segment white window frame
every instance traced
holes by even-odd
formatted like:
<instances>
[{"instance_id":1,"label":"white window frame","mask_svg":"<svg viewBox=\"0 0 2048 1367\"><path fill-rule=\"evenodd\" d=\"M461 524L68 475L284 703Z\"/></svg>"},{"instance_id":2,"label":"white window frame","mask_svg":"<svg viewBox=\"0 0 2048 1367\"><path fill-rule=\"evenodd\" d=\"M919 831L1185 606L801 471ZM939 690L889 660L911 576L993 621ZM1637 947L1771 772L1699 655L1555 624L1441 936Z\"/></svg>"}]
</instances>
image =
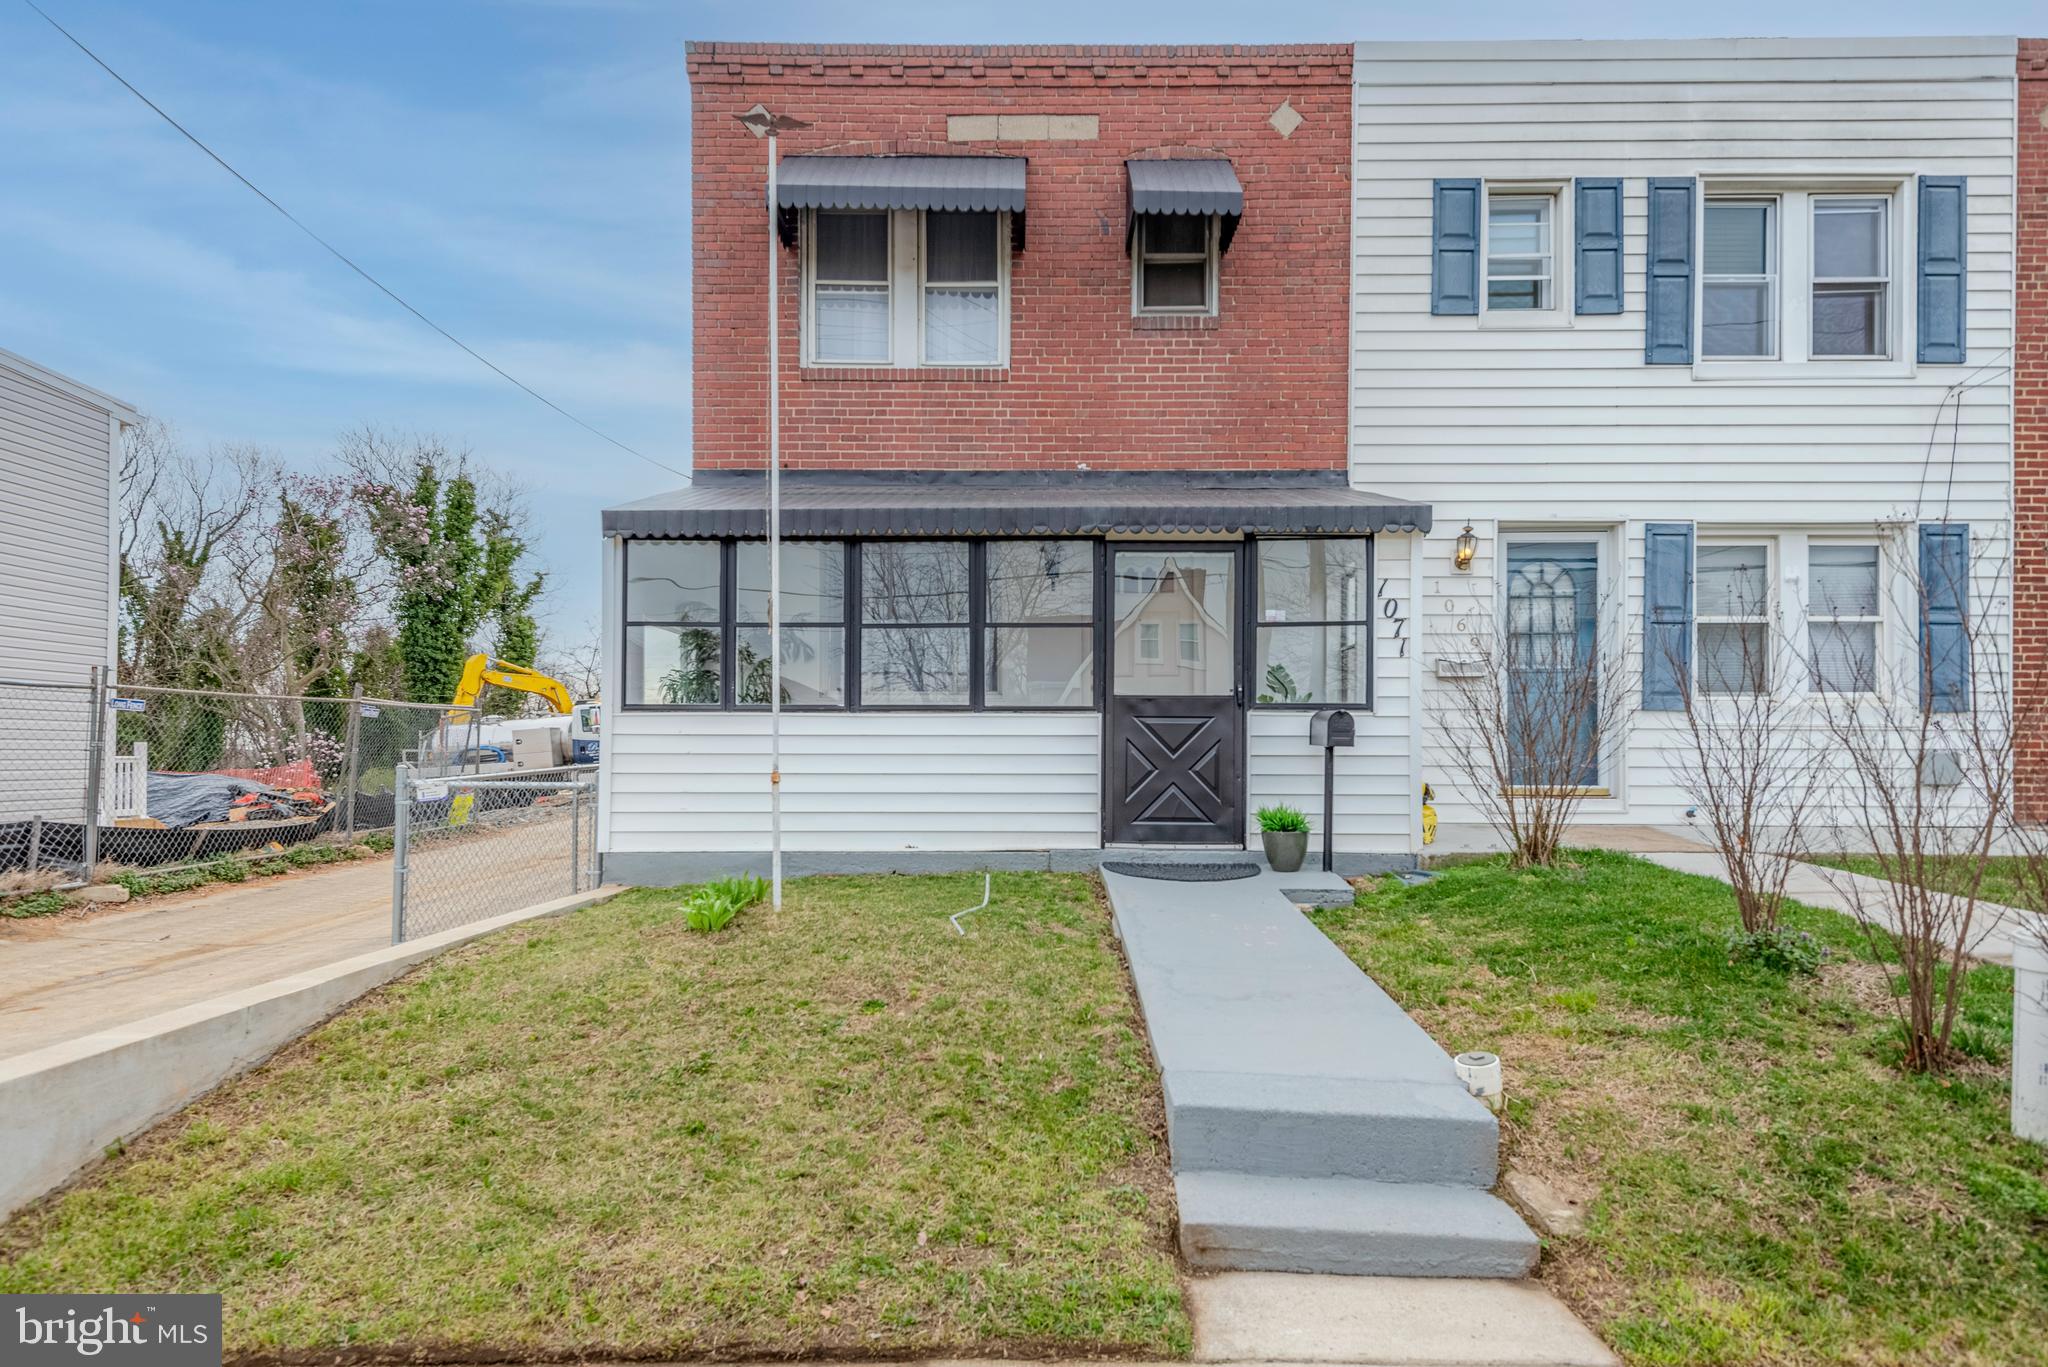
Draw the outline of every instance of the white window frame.
<instances>
[{"instance_id":1,"label":"white window frame","mask_svg":"<svg viewBox=\"0 0 2048 1367\"><path fill-rule=\"evenodd\" d=\"M1910 278L1917 250L1917 224L1907 199L1917 181L1917 173L1905 171L1821 172L1732 171L1702 172L1699 180L1701 205L1707 200L1774 197L1778 200L1779 356L1775 359L1706 356L1704 352L1704 211L1695 214L1694 357L1691 373L1694 380L1799 383L1896 380L1916 374L1916 290L1899 286ZM1813 201L1833 198L1880 199L1887 201L1888 271L1886 330L1890 354L1867 357L1814 356L1811 341Z\"/></svg>"},{"instance_id":2,"label":"white window frame","mask_svg":"<svg viewBox=\"0 0 2048 1367\"><path fill-rule=\"evenodd\" d=\"M1000 369L1009 365L1009 309L1010 215L1003 211L996 211L996 256L997 276L993 281L933 283L927 280L925 268L927 257L925 246L928 211L914 211L916 231L916 272L917 330L916 351L921 367L952 369ZM926 301L931 290L963 290L995 287L997 295L997 355L993 361L972 363L936 362L927 359Z\"/></svg>"},{"instance_id":3,"label":"white window frame","mask_svg":"<svg viewBox=\"0 0 2048 1367\"><path fill-rule=\"evenodd\" d=\"M1702 196L1701 225L1701 290L1700 295L1699 358L1709 360L1747 362L1775 362L1784 355L1785 318L1783 300L1783 251L1781 243L1783 204L1780 196L1748 194L1716 194ZM1707 287L1715 282L1744 284L1761 282L1769 285L1772 326L1771 347L1765 355L1706 353L1705 297ZM1765 237L1767 270L1763 275L1709 275L1706 270L1704 225L1706 210L1717 204L1731 206L1762 206L1767 210Z\"/></svg>"},{"instance_id":4,"label":"white window frame","mask_svg":"<svg viewBox=\"0 0 2048 1367\"><path fill-rule=\"evenodd\" d=\"M1131 303L1133 316L1215 316L1219 309L1220 281L1220 215L1206 214L1206 245L1203 253L1150 252L1147 245L1147 229L1152 215L1138 215L1132 244ZM1148 307L1143 302L1144 273L1147 263L1155 260L1161 264L1188 264L1200 261L1205 267L1205 303L1198 305Z\"/></svg>"},{"instance_id":5,"label":"white window frame","mask_svg":"<svg viewBox=\"0 0 2048 1367\"><path fill-rule=\"evenodd\" d=\"M1163 660L1163 633L1160 622L1139 621L1136 657L1140 662L1157 663Z\"/></svg>"},{"instance_id":6,"label":"white window frame","mask_svg":"<svg viewBox=\"0 0 2048 1367\"><path fill-rule=\"evenodd\" d=\"M1548 299L1529 309L1500 310L1522 314L1549 314L1557 311L1561 303L1559 259L1560 219L1559 194L1553 190L1490 186L1486 186L1483 269L1485 310L1494 311L1491 298L1493 248L1491 238L1492 210L1498 203L1507 208L1512 201L1540 205L1543 210L1543 225L1548 231L1547 249L1540 254L1546 259L1547 269L1540 275L1501 277L1504 283L1537 283L1545 288L1539 289L1539 299Z\"/></svg>"},{"instance_id":7,"label":"white window frame","mask_svg":"<svg viewBox=\"0 0 2048 1367\"><path fill-rule=\"evenodd\" d=\"M1178 624L1178 659L1181 664L1201 664L1203 659L1201 623L1193 621L1184 621Z\"/></svg>"},{"instance_id":8,"label":"white window frame","mask_svg":"<svg viewBox=\"0 0 2048 1367\"><path fill-rule=\"evenodd\" d=\"M1697 580L1697 550L1718 547L1758 547L1764 552L1765 602L1752 613L1739 615L1695 612L1693 622L1691 685L1697 698L1708 699L1727 697L1761 697L1773 693L1777 683L1772 636L1778 589L1778 549L1775 538L1767 535L1699 535L1696 542L1694 574ZM1706 691L1702 682L1705 675L1700 633L1701 626L1724 625L1762 625L1764 629L1764 670L1760 689L1755 692Z\"/></svg>"},{"instance_id":9,"label":"white window frame","mask_svg":"<svg viewBox=\"0 0 2048 1367\"><path fill-rule=\"evenodd\" d=\"M893 215L888 210L807 210L802 225L803 249L802 333L803 343L803 363L807 365L858 368L892 367L896 353L893 322L897 297ZM882 283L891 323L885 330L888 353L881 359L845 359L821 358L816 355L817 295L820 287L842 286L872 288L874 281L821 280L819 276L816 253L818 235L815 228L819 212L880 217L890 222L888 263Z\"/></svg>"},{"instance_id":10,"label":"white window frame","mask_svg":"<svg viewBox=\"0 0 2048 1367\"><path fill-rule=\"evenodd\" d=\"M1487 329L1556 329L1573 327L1576 314L1574 274L1576 237L1572 186L1568 181L1533 181L1483 181L1479 231L1478 291L1480 298L1479 327ZM1552 307L1532 309L1493 309L1490 304L1488 264L1491 256L1490 206L1495 198L1547 198L1550 202Z\"/></svg>"},{"instance_id":11,"label":"white window frame","mask_svg":"<svg viewBox=\"0 0 2048 1367\"><path fill-rule=\"evenodd\" d=\"M1841 203L1875 204L1880 214L1885 274L1881 277L1822 277L1810 268L1805 284L1808 322L1808 354L1811 359L1847 363L1891 360L1896 355L1898 330L1895 282L1897 271L1894 223L1897 216L1892 195L1841 193L1813 194L1808 197L1807 227L1809 242L1808 263L1817 262L1818 223L1826 206ZM1829 284L1880 285L1883 290L1880 324L1883 330L1883 347L1878 351L1861 354L1816 354L1812 348L1812 299L1821 287Z\"/></svg>"},{"instance_id":12,"label":"white window frame","mask_svg":"<svg viewBox=\"0 0 2048 1367\"><path fill-rule=\"evenodd\" d=\"M1806 658L1801 662L1805 672L1805 694L1817 699L1831 694L1840 697L1877 697L1882 695L1886 675L1888 630L1886 619L1887 595L1887 546L1883 539L1870 536L1816 537L1808 539L1808 562L1804 587L1807 622ZM1812 550L1818 547L1842 547L1869 548L1875 551L1875 611L1870 614L1842 615L1823 612L1825 606L1813 602ZM1872 624L1871 689L1862 690L1824 690L1817 684L1813 627L1840 624Z\"/></svg>"},{"instance_id":13,"label":"white window frame","mask_svg":"<svg viewBox=\"0 0 2048 1367\"><path fill-rule=\"evenodd\" d=\"M805 209L802 223L801 263L802 277L800 332L801 365L810 369L896 369L1007 370L1011 359L1011 248L1013 228L1009 211L997 211L998 354L995 362L972 365L924 361L924 210L826 211L887 213L890 222L889 313L889 360L833 360L816 355L816 217L820 210ZM971 287L949 282L932 288Z\"/></svg>"}]
</instances>

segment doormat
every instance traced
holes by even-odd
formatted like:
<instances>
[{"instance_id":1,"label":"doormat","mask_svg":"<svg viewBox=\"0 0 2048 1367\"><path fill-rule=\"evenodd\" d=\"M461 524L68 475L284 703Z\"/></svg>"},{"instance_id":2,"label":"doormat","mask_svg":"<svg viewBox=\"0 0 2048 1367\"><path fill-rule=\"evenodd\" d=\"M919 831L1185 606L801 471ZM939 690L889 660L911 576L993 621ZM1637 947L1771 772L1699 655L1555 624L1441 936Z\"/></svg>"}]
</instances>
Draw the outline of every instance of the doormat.
<instances>
[{"instance_id":1,"label":"doormat","mask_svg":"<svg viewBox=\"0 0 2048 1367\"><path fill-rule=\"evenodd\" d=\"M1109 872L1137 878L1190 882L1224 881L1256 877L1261 870L1258 864L1243 861L1227 862L1168 862L1104 861L1100 867Z\"/></svg>"}]
</instances>

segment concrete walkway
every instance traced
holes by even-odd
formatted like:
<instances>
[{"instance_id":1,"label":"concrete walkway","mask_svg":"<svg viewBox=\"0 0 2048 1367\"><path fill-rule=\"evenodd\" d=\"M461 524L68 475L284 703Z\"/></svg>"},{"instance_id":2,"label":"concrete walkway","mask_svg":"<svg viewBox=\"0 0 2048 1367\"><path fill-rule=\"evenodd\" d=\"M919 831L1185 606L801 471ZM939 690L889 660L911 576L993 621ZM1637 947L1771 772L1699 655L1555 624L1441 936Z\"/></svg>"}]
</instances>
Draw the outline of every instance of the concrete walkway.
<instances>
[{"instance_id":1,"label":"concrete walkway","mask_svg":"<svg viewBox=\"0 0 2048 1367\"><path fill-rule=\"evenodd\" d=\"M391 861L379 858L107 908L87 916L0 923L0 1058L10 1057L373 951L390 944Z\"/></svg>"},{"instance_id":2,"label":"concrete walkway","mask_svg":"<svg viewBox=\"0 0 2048 1367\"><path fill-rule=\"evenodd\" d=\"M1858 906L1859 900L1865 911L1891 906L1892 886L1883 880L1834 868L1801 862L1794 865L1787 882L1787 895L1796 901L1862 919ZM1977 904L1966 950L1973 956L1990 962L2011 965L2014 940L2023 937L2043 937L2042 919L2023 910L1987 903ZM1728 882L1726 863L1717 850L1692 853L1643 852L1638 856L1664 867ZM2037 943L2048 944L2048 938L2036 938Z\"/></svg>"},{"instance_id":3,"label":"concrete walkway","mask_svg":"<svg viewBox=\"0 0 2048 1367\"><path fill-rule=\"evenodd\" d=\"M1293 906L1294 895L1325 876L1261 872L1256 878L1217 882L1177 882L1103 873L1163 1079L1184 1255L1198 1268L1410 1276L1519 1277L1534 1263L1538 1242L1512 1210L1489 1193L1496 1176L1498 1129L1492 1113L1467 1093L1443 1050Z\"/></svg>"}]
</instances>

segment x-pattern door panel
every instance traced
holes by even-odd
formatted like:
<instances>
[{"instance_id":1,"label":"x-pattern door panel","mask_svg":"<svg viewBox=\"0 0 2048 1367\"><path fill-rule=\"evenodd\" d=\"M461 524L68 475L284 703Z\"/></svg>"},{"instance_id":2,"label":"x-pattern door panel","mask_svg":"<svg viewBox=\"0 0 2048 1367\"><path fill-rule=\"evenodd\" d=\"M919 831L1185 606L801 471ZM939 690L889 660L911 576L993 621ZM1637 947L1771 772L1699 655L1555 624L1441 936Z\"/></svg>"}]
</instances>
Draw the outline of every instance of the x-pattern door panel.
<instances>
[{"instance_id":1,"label":"x-pattern door panel","mask_svg":"<svg viewBox=\"0 0 2048 1367\"><path fill-rule=\"evenodd\" d=\"M1213 843L1236 841L1242 836L1234 698L1121 699L1118 741L1121 762L1116 766L1112 838L1120 842Z\"/></svg>"}]
</instances>

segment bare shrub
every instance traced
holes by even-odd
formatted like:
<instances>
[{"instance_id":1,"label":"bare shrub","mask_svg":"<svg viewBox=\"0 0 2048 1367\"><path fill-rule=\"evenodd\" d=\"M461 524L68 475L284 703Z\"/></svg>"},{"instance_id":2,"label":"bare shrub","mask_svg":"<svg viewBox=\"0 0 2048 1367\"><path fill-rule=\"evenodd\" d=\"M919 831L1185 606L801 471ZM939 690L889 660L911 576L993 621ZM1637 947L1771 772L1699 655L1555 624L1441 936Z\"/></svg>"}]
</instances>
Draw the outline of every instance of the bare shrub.
<instances>
[{"instance_id":1,"label":"bare shrub","mask_svg":"<svg viewBox=\"0 0 2048 1367\"><path fill-rule=\"evenodd\" d=\"M1751 547L1700 547L1695 575L1700 613L1696 660L1675 653L1669 662L1674 677L1681 681L1688 746L1673 746L1669 759L1671 774L1703 818L1727 870L1744 933L1776 935L1789 875L1807 840L1805 823L1823 774L1806 707L1794 682L1799 664L1778 616L1771 610L1767 557L1748 558Z\"/></svg>"},{"instance_id":2,"label":"bare shrub","mask_svg":"<svg viewBox=\"0 0 2048 1367\"><path fill-rule=\"evenodd\" d=\"M1984 930L1982 893L1987 862L2013 827L2015 733L2009 658L2002 634L2002 566L1990 566L1962 585L1945 582L1957 572L1937 564L1923 577L1920 552L1910 534L1886 538L1880 584L1891 586L1874 614L1861 603L1830 602L1816 573L1810 604L1808 671L1831 752L1832 806L1851 843L1874 856L1880 879L1835 878L1879 956L1895 961L1907 991L1895 999L1907 1070L1944 1071L1955 1060L1951 1040L1971 963L1969 951ZM1907 625L1911 648L1865 651L1840 625L1846 619L1874 617ZM1933 622L1928 591L1954 592L1964 606L1958 622Z\"/></svg>"},{"instance_id":3,"label":"bare shrub","mask_svg":"<svg viewBox=\"0 0 2048 1367\"><path fill-rule=\"evenodd\" d=\"M1439 684L1428 720L1436 757L1456 777L1464 793L1507 846L1516 868L1554 864L1573 818L1598 781L1601 756L1616 753L1636 706L1636 675L1624 650L1602 650L1601 641L1619 639L1614 631L1592 629L1608 616L1596 607L1592 621L1566 598L1544 599L1539 587L1534 597L1509 597L1509 619L1476 608L1468 620L1473 630L1441 635L1435 643Z\"/></svg>"}]
</instances>

